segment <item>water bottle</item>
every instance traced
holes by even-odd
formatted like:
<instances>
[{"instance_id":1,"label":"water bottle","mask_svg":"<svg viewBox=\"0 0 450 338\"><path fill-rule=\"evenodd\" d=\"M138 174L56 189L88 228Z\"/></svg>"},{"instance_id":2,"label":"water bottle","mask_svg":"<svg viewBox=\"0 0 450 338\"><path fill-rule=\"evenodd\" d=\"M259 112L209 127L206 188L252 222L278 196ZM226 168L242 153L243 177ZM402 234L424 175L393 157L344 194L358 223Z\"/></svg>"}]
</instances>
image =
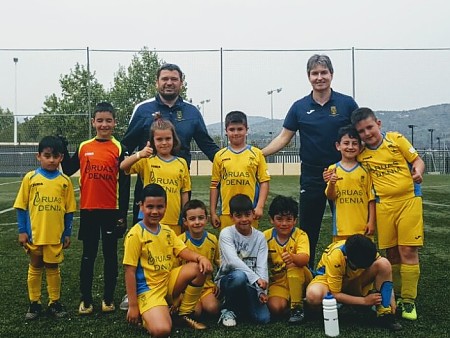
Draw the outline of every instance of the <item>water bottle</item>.
<instances>
[{"instance_id":1,"label":"water bottle","mask_svg":"<svg viewBox=\"0 0 450 338\"><path fill-rule=\"evenodd\" d=\"M324 325L325 331L325 335L331 337L335 337L339 335L339 327L338 316L337 305L336 300L329 291L325 297L324 297L322 302L323 308Z\"/></svg>"}]
</instances>

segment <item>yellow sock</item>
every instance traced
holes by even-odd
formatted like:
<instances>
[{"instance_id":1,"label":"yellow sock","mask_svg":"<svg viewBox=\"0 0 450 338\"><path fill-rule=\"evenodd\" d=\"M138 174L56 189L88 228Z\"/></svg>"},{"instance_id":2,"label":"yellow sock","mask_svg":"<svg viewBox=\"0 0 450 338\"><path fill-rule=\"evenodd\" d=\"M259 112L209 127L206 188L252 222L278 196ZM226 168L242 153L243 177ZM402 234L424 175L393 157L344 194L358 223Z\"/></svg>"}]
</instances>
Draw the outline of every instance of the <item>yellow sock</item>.
<instances>
[{"instance_id":1,"label":"yellow sock","mask_svg":"<svg viewBox=\"0 0 450 338\"><path fill-rule=\"evenodd\" d=\"M420 268L418 264L413 265L401 264L400 271L402 281L401 296L404 301L409 302L414 302L417 296L417 292L418 282L420 275Z\"/></svg>"},{"instance_id":2,"label":"yellow sock","mask_svg":"<svg viewBox=\"0 0 450 338\"><path fill-rule=\"evenodd\" d=\"M401 275L400 272L401 265L399 264L392 264L392 274L394 290L394 294L397 296L401 295L402 281Z\"/></svg>"},{"instance_id":3,"label":"yellow sock","mask_svg":"<svg viewBox=\"0 0 450 338\"><path fill-rule=\"evenodd\" d=\"M391 306L385 307L381 305L377 305L376 308L377 317L379 317L387 314L391 314L392 312Z\"/></svg>"},{"instance_id":4,"label":"yellow sock","mask_svg":"<svg viewBox=\"0 0 450 338\"><path fill-rule=\"evenodd\" d=\"M297 267L287 269L287 277L290 297L291 309L301 306L304 294L303 293L304 285L305 281L305 277L302 269Z\"/></svg>"},{"instance_id":5,"label":"yellow sock","mask_svg":"<svg viewBox=\"0 0 450 338\"><path fill-rule=\"evenodd\" d=\"M31 302L38 301L39 303L41 296L42 277L43 271L43 267L39 268L33 267L30 263L28 270L28 274L27 281L29 298Z\"/></svg>"},{"instance_id":6,"label":"yellow sock","mask_svg":"<svg viewBox=\"0 0 450 338\"><path fill-rule=\"evenodd\" d=\"M59 267L55 268L46 268L46 272L47 288L49 299L49 304L60 299L61 283L61 278L60 271Z\"/></svg>"},{"instance_id":7,"label":"yellow sock","mask_svg":"<svg viewBox=\"0 0 450 338\"><path fill-rule=\"evenodd\" d=\"M179 309L179 314L182 315L190 314L190 313L194 312L196 304L200 298L203 289L203 285L201 286L194 286L190 284L186 287Z\"/></svg>"}]
</instances>

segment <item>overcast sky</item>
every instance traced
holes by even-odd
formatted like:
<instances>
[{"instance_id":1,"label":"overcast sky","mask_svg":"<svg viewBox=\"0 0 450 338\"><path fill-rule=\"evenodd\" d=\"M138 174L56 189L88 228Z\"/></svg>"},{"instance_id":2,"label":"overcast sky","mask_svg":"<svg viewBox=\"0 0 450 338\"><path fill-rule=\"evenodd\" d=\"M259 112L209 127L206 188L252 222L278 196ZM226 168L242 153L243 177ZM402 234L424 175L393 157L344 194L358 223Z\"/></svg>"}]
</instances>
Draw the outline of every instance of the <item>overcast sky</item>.
<instances>
[{"instance_id":1,"label":"overcast sky","mask_svg":"<svg viewBox=\"0 0 450 338\"><path fill-rule=\"evenodd\" d=\"M15 80L17 80L17 110L19 114L33 114L40 111L45 96L59 91L58 76L69 72L76 62L86 63L85 48L98 49L138 50L145 46L152 50L243 49L284 49L305 51L277 53L224 52L224 113L236 108L250 114L271 117L269 89L284 88L281 92L273 95L273 118L283 118L292 103L310 91L305 70L307 58L317 51L330 54L335 68L333 89L352 95L352 60L351 47L355 48L355 97L360 106L368 106L376 110L403 110L450 102L450 49L450 11L450 0L408 1L382 0L375 1L347 0L336 1L267 0L230 0L224 1L186 0L162 1L70 0L1 1L0 49L81 49L81 51L61 52L0 51L0 107L15 110ZM167 62L178 63L185 72L188 85L188 95L196 105L203 100L211 100L204 106L206 123L220 122L220 57L218 52L202 53L160 53ZM108 87L119 64L127 66L133 53L97 53L91 56L92 68L101 82ZM423 51L371 51L362 49L429 49L445 50ZM13 61L14 56L20 58L16 66Z\"/></svg>"}]
</instances>

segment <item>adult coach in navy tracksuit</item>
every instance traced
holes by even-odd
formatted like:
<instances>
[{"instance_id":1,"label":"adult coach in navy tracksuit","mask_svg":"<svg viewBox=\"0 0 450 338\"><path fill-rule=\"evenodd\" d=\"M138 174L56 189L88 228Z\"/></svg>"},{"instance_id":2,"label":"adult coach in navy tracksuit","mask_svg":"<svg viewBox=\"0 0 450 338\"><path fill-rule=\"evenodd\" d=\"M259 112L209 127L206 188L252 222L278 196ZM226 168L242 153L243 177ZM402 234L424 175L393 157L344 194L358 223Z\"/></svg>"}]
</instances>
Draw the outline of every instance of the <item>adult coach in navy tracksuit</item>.
<instances>
[{"instance_id":1,"label":"adult coach in navy tracksuit","mask_svg":"<svg viewBox=\"0 0 450 338\"><path fill-rule=\"evenodd\" d=\"M158 69L157 74L156 85L158 93L155 97L142 102L136 105L132 114L129 126L121 142L126 146L130 153L136 149L143 149L149 139L149 130L153 120L153 113L160 112L163 118L172 122L175 127L176 131L181 143L181 148L177 155L185 159L189 167L191 162L190 143L193 138L199 147L212 162L215 154L219 149L208 133L203 119L198 109L191 104L185 101L179 96L183 83L183 74L181 70L177 65L171 64L164 64ZM135 202L139 200L139 196L142 189L142 182L138 179L136 184L134 196ZM133 210L133 224L137 222L137 215L139 207L135 204Z\"/></svg>"},{"instance_id":2,"label":"adult coach in navy tracksuit","mask_svg":"<svg viewBox=\"0 0 450 338\"><path fill-rule=\"evenodd\" d=\"M349 96L333 91L331 87L334 72L331 61L327 55L313 55L307 62L307 74L312 87L312 92L292 105L284 121L283 128L279 135L273 139L271 143L262 150L265 156L275 153L287 145L298 130L300 135L300 153L301 165L300 188L300 204L299 217L300 227L309 235L310 249L310 267L314 266L315 250L318 240L322 219L326 205L325 184L322 174L324 169L340 160L340 155L335 146L338 128L350 124L351 113L358 107L355 101Z\"/></svg>"}]
</instances>

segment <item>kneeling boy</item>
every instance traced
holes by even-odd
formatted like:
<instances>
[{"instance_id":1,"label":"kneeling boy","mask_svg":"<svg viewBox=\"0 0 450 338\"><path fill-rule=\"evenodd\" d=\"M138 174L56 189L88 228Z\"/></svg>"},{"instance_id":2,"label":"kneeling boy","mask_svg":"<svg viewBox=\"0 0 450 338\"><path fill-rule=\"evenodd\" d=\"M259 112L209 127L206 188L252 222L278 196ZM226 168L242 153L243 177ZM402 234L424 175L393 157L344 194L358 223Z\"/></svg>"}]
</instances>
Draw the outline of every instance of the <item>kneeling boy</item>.
<instances>
[{"instance_id":1,"label":"kneeling boy","mask_svg":"<svg viewBox=\"0 0 450 338\"><path fill-rule=\"evenodd\" d=\"M208 259L186 248L186 246L169 227L159 223L164 215L166 208L166 192L159 184L149 184L143 189L141 199L141 210L144 216L143 220L134 225L126 236L124 258L126 290L129 300L127 320L132 323L139 324L141 314L145 327L153 337L168 337L171 331L172 321L168 305L184 291L184 295L178 313L178 320L195 329L205 329L206 326L195 321L191 316L200 297L207 274L212 271L212 266ZM191 262L173 269L174 256Z\"/></svg>"},{"instance_id":2,"label":"kneeling boy","mask_svg":"<svg viewBox=\"0 0 450 338\"><path fill-rule=\"evenodd\" d=\"M338 241L331 244L326 248L317 267L316 276L308 286L306 292L307 302L312 305L321 305L323 299L328 292L332 293L338 303L365 306L376 306L378 325L396 331L402 328L400 324L396 322L394 317L395 307L392 278L391 265L388 260L377 253L376 247L370 238L360 234L355 234L344 240ZM370 292L374 287L377 292Z\"/></svg>"}]
</instances>

